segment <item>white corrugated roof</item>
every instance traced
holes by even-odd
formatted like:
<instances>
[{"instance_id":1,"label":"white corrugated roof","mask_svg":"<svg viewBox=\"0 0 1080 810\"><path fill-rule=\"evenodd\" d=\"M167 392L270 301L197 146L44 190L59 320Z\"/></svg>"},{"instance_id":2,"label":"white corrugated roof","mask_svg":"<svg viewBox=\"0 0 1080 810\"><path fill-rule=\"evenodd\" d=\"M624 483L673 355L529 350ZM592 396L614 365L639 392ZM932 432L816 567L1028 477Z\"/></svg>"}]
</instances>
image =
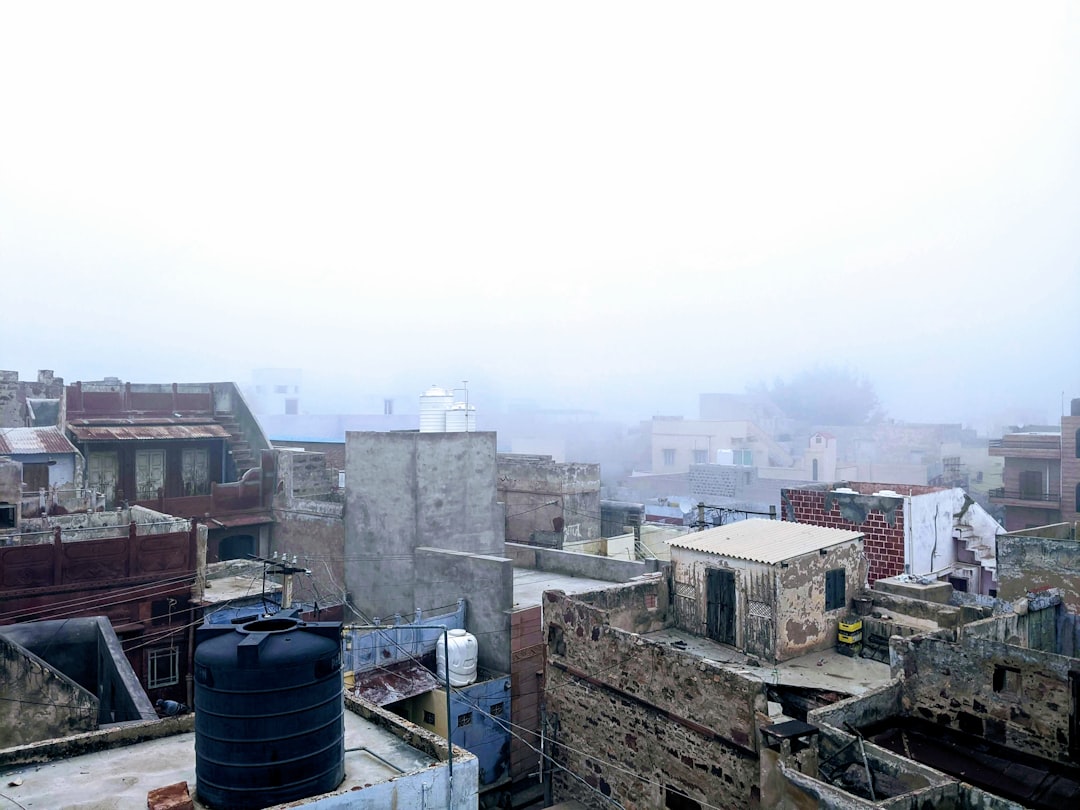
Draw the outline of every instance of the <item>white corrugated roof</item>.
<instances>
[{"instance_id":1,"label":"white corrugated roof","mask_svg":"<svg viewBox=\"0 0 1080 810\"><path fill-rule=\"evenodd\" d=\"M769 564L773 564L865 536L861 532L823 527L808 524L759 519L753 519L734 523L683 536L669 543L672 548L682 548Z\"/></svg>"}]
</instances>

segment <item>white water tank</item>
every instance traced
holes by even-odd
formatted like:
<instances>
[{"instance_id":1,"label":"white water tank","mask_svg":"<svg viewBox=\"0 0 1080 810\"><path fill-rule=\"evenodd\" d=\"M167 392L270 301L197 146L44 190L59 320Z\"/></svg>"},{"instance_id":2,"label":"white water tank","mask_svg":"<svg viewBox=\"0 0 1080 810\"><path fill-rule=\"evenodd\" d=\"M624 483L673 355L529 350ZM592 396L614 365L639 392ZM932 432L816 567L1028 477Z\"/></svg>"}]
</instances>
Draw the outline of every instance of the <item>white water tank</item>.
<instances>
[{"instance_id":1,"label":"white water tank","mask_svg":"<svg viewBox=\"0 0 1080 810\"><path fill-rule=\"evenodd\" d=\"M477 638L463 629L452 629L438 640L436 648L436 677L441 680L446 677L447 655L447 644L449 647L449 679L451 686L460 687L474 683L477 676Z\"/></svg>"},{"instance_id":2,"label":"white water tank","mask_svg":"<svg viewBox=\"0 0 1080 810\"><path fill-rule=\"evenodd\" d=\"M445 432L476 432L476 410L474 406L459 402L452 405L450 409L446 411L445 420Z\"/></svg>"},{"instance_id":3,"label":"white water tank","mask_svg":"<svg viewBox=\"0 0 1080 810\"><path fill-rule=\"evenodd\" d=\"M453 393L434 384L420 396L419 431L423 433L442 432L446 431L446 413L453 404Z\"/></svg>"},{"instance_id":4,"label":"white water tank","mask_svg":"<svg viewBox=\"0 0 1080 810\"><path fill-rule=\"evenodd\" d=\"M717 449L715 463L719 465L728 466L734 466L734 451L731 449Z\"/></svg>"}]
</instances>

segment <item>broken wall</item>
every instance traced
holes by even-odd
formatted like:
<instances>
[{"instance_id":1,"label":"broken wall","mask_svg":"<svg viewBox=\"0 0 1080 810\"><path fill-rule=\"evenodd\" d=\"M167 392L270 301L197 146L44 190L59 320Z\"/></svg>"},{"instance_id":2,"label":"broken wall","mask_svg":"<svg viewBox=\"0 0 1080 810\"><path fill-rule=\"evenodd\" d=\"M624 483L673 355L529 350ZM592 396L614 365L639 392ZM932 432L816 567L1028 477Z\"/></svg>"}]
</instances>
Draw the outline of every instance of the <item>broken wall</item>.
<instances>
[{"instance_id":1,"label":"broken wall","mask_svg":"<svg viewBox=\"0 0 1080 810\"><path fill-rule=\"evenodd\" d=\"M1009 601L1024 597L1027 593L1043 591L1053 588L1059 591L1066 606L1072 613L1080 613L1080 578L1077 574L1080 569L1080 542L1075 539L1058 539L1018 535L1002 535L998 540L998 578L1000 583L999 598Z\"/></svg>"}]
</instances>

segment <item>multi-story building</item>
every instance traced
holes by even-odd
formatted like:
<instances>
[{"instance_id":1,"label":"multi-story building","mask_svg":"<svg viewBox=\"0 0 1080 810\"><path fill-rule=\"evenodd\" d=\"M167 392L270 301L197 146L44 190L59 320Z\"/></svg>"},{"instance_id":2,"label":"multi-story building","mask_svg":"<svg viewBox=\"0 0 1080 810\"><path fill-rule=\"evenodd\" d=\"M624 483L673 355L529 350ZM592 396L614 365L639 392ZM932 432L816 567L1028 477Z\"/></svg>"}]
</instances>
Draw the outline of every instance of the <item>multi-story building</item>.
<instances>
[{"instance_id":1,"label":"multi-story building","mask_svg":"<svg viewBox=\"0 0 1080 810\"><path fill-rule=\"evenodd\" d=\"M231 559L268 551L272 516L268 501L273 480L264 481L261 452L271 446L234 383L136 384L109 377L101 382L77 382L66 387L66 431L86 463L85 484L103 497L106 508L132 503L173 515L202 518L209 529L207 560ZM264 474L272 480L272 468Z\"/></svg>"},{"instance_id":2,"label":"multi-story building","mask_svg":"<svg viewBox=\"0 0 1080 810\"><path fill-rule=\"evenodd\" d=\"M1002 505L1005 510L1005 527L1009 532L1080 519L1080 399L1072 399L1069 415L1061 416L1061 431L1017 431L990 442L989 455L1004 458L1003 486L990 491L990 502Z\"/></svg>"}]
</instances>

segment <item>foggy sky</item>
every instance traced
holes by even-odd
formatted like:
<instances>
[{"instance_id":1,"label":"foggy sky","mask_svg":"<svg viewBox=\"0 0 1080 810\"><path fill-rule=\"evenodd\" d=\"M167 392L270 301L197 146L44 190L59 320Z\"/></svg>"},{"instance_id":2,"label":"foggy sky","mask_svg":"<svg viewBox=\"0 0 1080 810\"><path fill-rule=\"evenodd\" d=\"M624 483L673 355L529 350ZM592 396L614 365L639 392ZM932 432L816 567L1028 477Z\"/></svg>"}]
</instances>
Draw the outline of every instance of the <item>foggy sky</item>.
<instances>
[{"instance_id":1,"label":"foggy sky","mask_svg":"<svg viewBox=\"0 0 1080 810\"><path fill-rule=\"evenodd\" d=\"M248 379L256 366L302 367L313 386L359 395L399 395L465 379L500 401L526 397L549 407L599 408L624 416L695 412L698 391L736 391L819 363L854 368L874 382L890 417L971 422L1012 405L1055 416L1061 401L1080 394L1080 14L1075 4L929 4L916 6L704 4L187 4L171 7L110 3L58 7L4 2L0 9L0 259L5 291L0 330L0 366L28 374L51 367L71 381L112 375L138 381Z\"/></svg>"}]
</instances>

